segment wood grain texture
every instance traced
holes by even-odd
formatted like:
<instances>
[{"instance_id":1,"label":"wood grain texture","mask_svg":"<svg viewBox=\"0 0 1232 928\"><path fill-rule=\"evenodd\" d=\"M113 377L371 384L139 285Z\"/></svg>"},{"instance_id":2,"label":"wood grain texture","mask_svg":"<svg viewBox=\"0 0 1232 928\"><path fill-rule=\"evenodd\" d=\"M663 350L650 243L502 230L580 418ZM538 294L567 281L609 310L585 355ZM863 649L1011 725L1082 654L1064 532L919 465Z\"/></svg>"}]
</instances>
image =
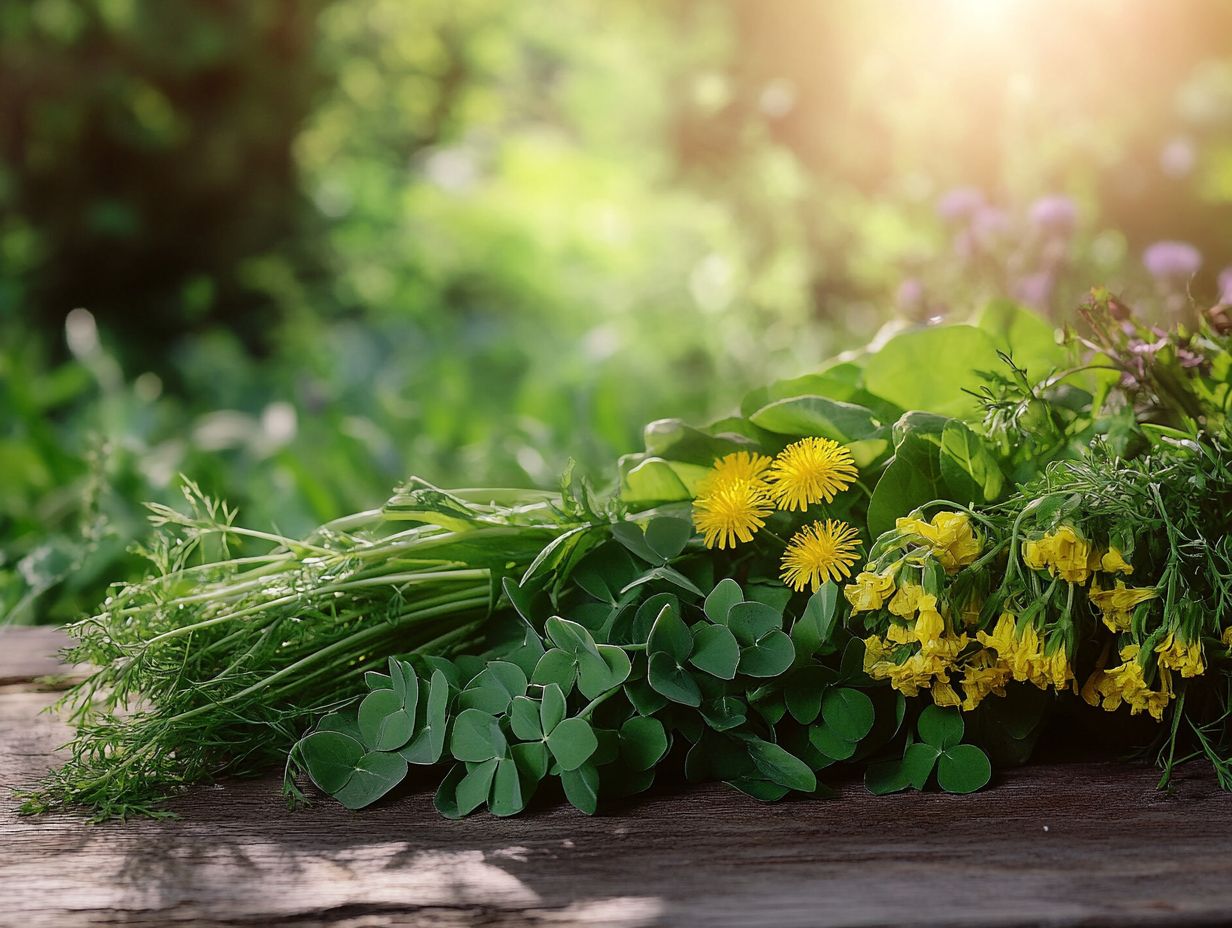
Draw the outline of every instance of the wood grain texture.
<instances>
[{"instance_id":1,"label":"wood grain texture","mask_svg":"<svg viewBox=\"0 0 1232 928\"><path fill-rule=\"evenodd\" d=\"M482 815L457 823L438 818L425 791L406 790L366 812L349 813L327 800L295 813L286 812L274 778L198 788L173 803L181 821L85 824L70 815L20 818L6 790L0 809L0 923L31 928L90 925L341 926L352 928L401 925L794 926L1223 925L1232 920L1232 798L1218 791L1209 772L1197 766L1182 771L1171 794L1155 792L1156 771L1107 763L1039 765L1005 774L989 791L965 797L915 793L876 799L852 782L837 800L765 806L717 785L649 795L593 819L552 802L510 821ZM66 729L39 711L52 696L10 688L0 695L0 780L6 788L28 782L52 764Z\"/></svg>"}]
</instances>

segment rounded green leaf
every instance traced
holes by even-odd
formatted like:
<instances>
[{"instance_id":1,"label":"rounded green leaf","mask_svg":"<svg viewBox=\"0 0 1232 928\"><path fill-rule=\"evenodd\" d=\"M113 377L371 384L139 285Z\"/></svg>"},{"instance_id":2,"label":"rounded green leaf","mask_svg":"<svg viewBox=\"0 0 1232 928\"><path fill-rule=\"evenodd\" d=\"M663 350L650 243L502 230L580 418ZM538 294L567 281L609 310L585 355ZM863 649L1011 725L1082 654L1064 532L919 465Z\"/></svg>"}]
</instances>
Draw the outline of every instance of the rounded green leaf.
<instances>
[{"instance_id":1,"label":"rounded green leaf","mask_svg":"<svg viewBox=\"0 0 1232 928\"><path fill-rule=\"evenodd\" d=\"M703 623L696 627L689 662L701 671L723 680L734 679L741 656L739 646L734 636L728 628L722 625L707 625Z\"/></svg>"},{"instance_id":2,"label":"rounded green leaf","mask_svg":"<svg viewBox=\"0 0 1232 928\"><path fill-rule=\"evenodd\" d=\"M558 724L547 737L547 746L562 770L567 771L576 769L588 760L597 748L598 742L593 730L586 720L579 718L569 718Z\"/></svg>"},{"instance_id":3,"label":"rounded green leaf","mask_svg":"<svg viewBox=\"0 0 1232 928\"><path fill-rule=\"evenodd\" d=\"M858 742L849 740L841 736L830 726L824 723L818 723L809 728L809 742L819 752L834 761L846 760L854 755Z\"/></svg>"},{"instance_id":4,"label":"rounded green leaf","mask_svg":"<svg viewBox=\"0 0 1232 928\"><path fill-rule=\"evenodd\" d=\"M853 742L857 742L866 736L871 729L875 720L875 712L871 699L863 692L849 688L832 688L826 692L822 700L821 714L827 725L840 737Z\"/></svg>"},{"instance_id":5,"label":"rounded green leaf","mask_svg":"<svg viewBox=\"0 0 1232 928\"><path fill-rule=\"evenodd\" d=\"M646 527L645 538L647 544L662 561L667 562L678 556L684 548L693 532L693 528L690 523L682 519L670 517L659 517L650 520Z\"/></svg>"},{"instance_id":6,"label":"rounded green leaf","mask_svg":"<svg viewBox=\"0 0 1232 928\"><path fill-rule=\"evenodd\" d=\"M816 665L809 665L793 671L784 690L786 707L794 719L804 725L812 724L820 714L822 701L831 673L826 668Z\"/></svg>"},{"instance_id":7,"label":"rounded green leaf","mask_svg":"<svg viewBox=\"0 0 1232 928\"><path fill-rule=\"evenodd\" d=\"M655 691L673 702L694 707L701 706L701 692L697 682L666 653L651 654L648 665L648 682Z\"/></svg>"},{"instance_id":8,"label":"rounded green leaf","mask_svg":"<svg viewBox=\"0 0 1232 928\"><path fill-rule=\"evenodd\" d=\"M454 764L439 785L434 797L434 806L441 815L450 819L458 819L464 816L459 807L457 797L457 788L467 774L464 764Z\"/></svg>"},{"instance_id":9,"label":"rounded green leaf","mask_svg":"<svg viewBox=\"0 0 1232 928\"><path fill-rule=\"evenodd\" d=\"M439 761L444 752L448 718L448 706L450 695L450 684L445 674L439 669L433 672L430 683L425 685L427 690L423 725L408 745L398 751L409 763L423 765L433 764Z\"/></svg>"},{"instance_id":10,"label":"rounded green leaf","mask_svg":"<svg viewBox=\"0 0 1232 928\"><path fill-rule=\"evenodd\" d=\"M668 654L678 663L682 663L688 658L693 646L693 639L688 627L675 609L666 604L655 620L647 644L647 652L652 655L660 653Z\"/></svg>"},{"instance_id":11,"label":"rounded green leaf","mask_svg":"<svg viewBox=\"0 0 1232 928\"><path fill-rule=\"evenodd\" d=\"M988 783L991 777L991 765L987 756L978 746L967 744L959 744L951 747L941 753L937 763L937 782L942 789L951 793L969 793L980 789Z\"/></svg>"},{"instance_id":12,"label":"rounded green leaf","mask_svg":"<svg viewBox=\"0 0 1232 928\"><path fill-rule=\"evenodd\" d=\"M904 774L912 786L917 789L923 789L927 783L937 759L939 752L935 746L922 742L917 742L907 746L902 763Z\"/></svg>"},{"instance_id":13,"label":"rounded green leaf","mask_svg":"<svg viewBox=\"0 0 1232 928\"><path fill-rule=\"evenodd\" d=\"M524 741L534 741L541 740L544 734L540 720L541 707L539 702L525 696L519 696L514 698L510 711L510 726L514 735Z\"/></svg>"},{"instance_id":14,"label":"rounded green leaf","mask_svg":"<svg viewBox=\"0 0 1232 928\"><path fill-rule=\"evenodd\" d=\"M578 690L589 699L592 699L624 682L631 673L631 663L627 654L619 647L605 644L597 646L597 656L586 652L578 655Z\"/></svg>"},{"instance_id":15,"label":"rounded green leaf","mask_svg":"<svg viewBox=\"0 0 1232 928\"><path fill-rule=\"evenodd\" d=\"M530 791L524 788L518 766L512 756L498 760L489 801L489 809L494 815L503 817L517 814L524 809L530 797Z\"/></svg>"},{"instance_id":16,"label":"rounded green leaf","mask_svg":"<svg viewBox=\"0 0 1232 928\"><path fill-rule=\"evenodd\" d=\"M741 699L731 696L723 696L716 700L702 704L700 711L702 717L708 726L715 731L727 731L744 723L747 719L747 706Z\"/></svg>"},{"instance_id":17,"label":"rounded green leaf","mask_svg":"<svg viewBox=\"0 0 1232 928\"><path fill-rule=\"evenodd\" d=\"M541 741L514 744L510 747L510 753L517 764L525 784L535 784L546 775L549 767L549 755L546 745Z\"/></svg>"},{"instance_id":18,"label":"rounded green leaf","mask_svg":"<svg viewBox=\"0 0 1232 928\"><path fill-rule=\"evenodd\" d=\"M584 764L575 770L562 771L560 778L566 797L573 806L588 815L593 815L597 809L600 778L597 770L592 764Z\"/></svg>"},{"instance_id":19,"label":"rounded green leaf","mask_svg":"<svg viewBox=\"0 0 1232 928\"><path fill-rule=\"evenodd\" d=\"M555 646L571 654L577 654L583 651L595 652L595 642L589 631L583 626L577 623L554 615L545 622L545 631L552 642Z\"/></svg>"},{"instance_id":20,"label":"rounded green leaf","mask_svg":"<svg viewBox=\"0 0 1232 928\"><path fill-rule=\"evenodd\" d=\"M731 578L726 578L718 583L706 598L704 605L705 614L712 622L722 625L727 624L731 607L744 601L743 593L739 584Z\"/></svg>"},{"instance_id":21,"label":"rounded green leaf","mask_svg":"<svg viewBox=\"0 0 1232 928\"><path fill-rule=\"evenodd\" d=\"M466 709L459 714L454 722L450 746L451 753L457 760L469 762L482 762L504 754L507 744L498 721L494 716L477 709Z\"/></svg>"},{"instance_id":22,"label":"rounded green leaf","mask_svg":"<svg viewBox=\"0 0 1232 928\"><path fill-rule=\"evenodd\" d=\"M885 795L904 790L911 785L901 759L875 763L869 766L865 775L865 785L869 792L875 795Z\"/></svg>"},{"instance_id":23,"label":"rounded green leaf","mask_svg":"<svg viewBox=\"0 0 1232 928\"><path fill-rule=\"evenodd\" d=\"M373 751L360 758L352 775L343 787L334 793L335 798L348 809L356 810L375 802L400 783L406 776L408 769L407 761L398 754Z\"/></svg>"},{"instance_id":24,"label":"rounded green leaf","mask_svg":"<svg viewBox=\"0 0 1232 928\"><path fill-rule=\"evenodd\" d=\"M944 750L961 742L964 732L964 722L958 709L944 708L934 705L929 705L922 711L918 721L919 734L923 740L939 749Z\"/></svg>"},{"instance_id":25,"label":"rounded green leaf","mask_svg":"<svg viewBox=\"0 0 1232 928\"><path fill-rule=\"evenodd\" d=\"M554 648L545 652L539 661L533 673L531 682L541 685L556 684L567 695L572 689L577 675L577 661L573 655L559 648Z\"/></svg>"},{"instance_id":26,"label":"rounded green leaf","mask_svg":"<svg viewBox=\"0 0 1232 928\"><path fill-rule=\"evenodd\" d=\"M460 815L467 815L485 804L489 799L492 781L495 775L498 763L498 759L492 758L471 768L464 778L458 784L456 790L456 799Z\"/></svg>"},{"instance_id":27,"label":"rounded green leaf","mask_svg":"<svg viewBox=\"0 0 1232 928\"><path fill-rule=\"evenodd\" d=\"M742 646L752 645L775 631L782 631L782 616L780 611L769 605L758 602L742 602L732 606L728 613L728 625Z\"/></svg>"},{"instance_id":28,"label":"rounded green leaf","mask_svg":"<svg viewBox=\"0 0 1232 928\"><path fill-rule=\"evenodd\" d=\"M391 689L378 689L368 694L360 704L358 715L358 725L365 744L369 749L377 751L389 751L398 749L409 741L413 733L413 720L405 709L403 700Z\"/></svg>"},{"instance_id":29,"label":"rounded green leaf","mask_svg":"<svg viewBox=\"0 0 1232 928\"><path fill-rule=\"evenodd\" d=\"M679 612L679 598L674 593L664 592L650 596L638 606L629 634L630 643L637 644L645 644L651 632L654 622L664 607L670 605L675 611Z\"/></svg>"},{"instance_id":30,"label":"rounded green leaf","mask_svg":"<svg viewBox=\"0 0 1232 928\"><path fill-rule=\"evenodd\" d=\"M654 767L668 750L669 742L666 731L658 719L636 716L624 722L620 730L620 756L625 765L636 771L648 770Z\"/></svg>"},{"instance_id":31,"label":"rounded green leaf","mask_svg":"<svg viewBox=\"0 0 1232 928\"><path fill-rule=\"evenodd\" d=\"M351 777L360 759L365 753L364 747L358 740L344 733L329 730L312 732L298 743L299 754L313 782L324 792L334 794L344 786Z\"/></svg>"},{"instance_id":32,"label":"rounded green leaf","mask_svg":"<svg viewBox=\"0 0 1232 928\"><path fill-rule=\"evenodd\" d=\"M740 673L760 678L769 678L776 677L786 672L795 661L795 649L789 636L781 631L775 630L762 637L756 644L746 647L742 650L738 669Z\"/></svg>"},{"instance_id":33,"label":"rounded green leaf","mask_svg":"<svg viewBox=\"0 0 1232 928\"><path fill-rule=\"evenodd\" d=\"M747 744L749 754L759 772L769 780L782 786L802 792L812 792L817 786L815 775L806 763L780 746L770 742L754 739Z\"/></svg>"},{"instance_id":34,"label":"rounded green leaf","mask_svg":"<svg viewBox=\"0 0 1232 928\"><path fill-rule=\"evenodd\" d=\"M566 698L560 686L554 683L550 683L544 686L540 708L540 730L544 733L550 733L564 718L566 714Z\"/></svg>"}]
</instances>

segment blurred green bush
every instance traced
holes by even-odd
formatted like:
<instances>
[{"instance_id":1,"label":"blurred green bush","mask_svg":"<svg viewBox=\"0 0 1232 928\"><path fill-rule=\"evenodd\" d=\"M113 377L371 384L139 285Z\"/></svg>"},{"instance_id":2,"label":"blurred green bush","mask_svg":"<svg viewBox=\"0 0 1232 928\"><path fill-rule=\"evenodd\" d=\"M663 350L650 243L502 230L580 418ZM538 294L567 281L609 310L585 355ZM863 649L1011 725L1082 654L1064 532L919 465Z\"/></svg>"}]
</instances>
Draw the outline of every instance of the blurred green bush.
<instances>
[{"instance_id":1,"label":"blurred green bush","mask_svg":"<svg viewBox=\"0 0 1232 928\"><path fill-rule=\"evenodd\" d=\"M1215 0L1158 5L1128 0L1138 19L1101 4L875 0L862 4L586 0L565 4L446 0L0 0L0 613L19 621L63 619L89 607L105 583L139 569L125 548L141 532L141 499L172 500L181 471L239 506L244 520L295 533L341 513L373 506L410 471L442 484L551 484L571 456L600 480L648 421L667 414L702 419L726 412L749 385L802 372L837 350L866 340L895 313L918 323L1008 295L1059 315L1092 283L1105 282L1149 303L1158 289L1137 259L1153 238L1186 238L1208 256L1192 291L1210 301L1221 259L1232 257L1232 14Z\"/></svg>"}]
</instances>

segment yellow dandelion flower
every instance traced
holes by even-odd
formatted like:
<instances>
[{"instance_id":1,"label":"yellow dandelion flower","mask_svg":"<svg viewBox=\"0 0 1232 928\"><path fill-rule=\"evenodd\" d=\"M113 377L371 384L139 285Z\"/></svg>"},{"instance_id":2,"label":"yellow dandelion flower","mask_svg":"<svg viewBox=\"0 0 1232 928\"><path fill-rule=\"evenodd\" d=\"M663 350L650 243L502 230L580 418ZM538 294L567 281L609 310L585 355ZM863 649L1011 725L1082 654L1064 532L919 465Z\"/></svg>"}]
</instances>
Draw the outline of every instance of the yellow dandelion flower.
<instances>
[{"instance_id":1,"label":"yellow dandelion flower","mask_svg":"<svg viewBox=\"0 0 1232 928\"><path fill-rule=\"evenodd\" d=\"M785 583L798 592L810 587L815 593L823 583L832 580L837 581L851 576L851 568L858 558L856 552L860 544L857 530L839 519L825 522L815 522L803 528L792 537L782 558L782 577Z\"/></svg>"},{"instance_id":2,"label":"yellow dandelion flower","mask_svg":"<svg viewBox=\"0 0 1232 928\"><path fill-rule=\"evenodd\" d=\"M764 484L765 475L773 460L768 456L741 451L728 454L717 460L709 473L704 477L699 486L699 495L707 495L718 487L732 483L744 482L756 485Z\"/></svg>"},{"instance_id":3,"label":"yellow dandelion flower","mask_svg":"<svg viewBox=\"0 0 1232 928\"><path fill-rule=\"evenodd\" d=\"M849 450L831 439L807 437L790 445L781 452L766 473L771 495L780 509L805 511L811 503L831 502L838 493L847 489L858 478L858 471Z\"/></svg>"},{"instance_id":4,"label":"yellow dandelion flower","mask_svg":"<svg viewBox=\"0 0 1232 928\"><path fill-rule=\"evenodd\" d=\"M702 533L706 548L734 548L738 542L750 542L756 531L762 527L772 508L764 487L748 482L730 482L717 487L710 493L693 501L693 524Z\"/></svg>"}]
</instances>

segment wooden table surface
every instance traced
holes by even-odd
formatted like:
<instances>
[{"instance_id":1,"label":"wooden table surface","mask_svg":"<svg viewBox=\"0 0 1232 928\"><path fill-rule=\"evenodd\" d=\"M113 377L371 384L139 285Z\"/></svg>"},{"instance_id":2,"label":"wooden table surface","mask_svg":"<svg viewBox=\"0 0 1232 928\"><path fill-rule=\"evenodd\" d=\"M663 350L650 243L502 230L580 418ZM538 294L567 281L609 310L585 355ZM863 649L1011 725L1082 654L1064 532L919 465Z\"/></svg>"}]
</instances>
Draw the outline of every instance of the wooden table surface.
<instances>
[{"instance_id":1,"label":"wooden table surface","mask_svg":"<svg viewBox=\"0 0 1232 928\"><path fill-rule=\"evenodd\" d=\"M354 928L396 925L787 926L1220 925L1232 923L1232 796L1219 792L1209 770L1183 769L1171 794L1156 792L1154 770L1091 762L1034 766L1003 774L988 791L965 797L914 793L876 799L849 783L838 800L763 805L719 785L649 795L591 819L565 806L551 806L508 821L482 815L456 823L437 817L427 793L404 794L357 814L326 801L290 814L279 797L276 778L201 787L171 804L182 819L89 825L71 815L20 818L7 789L0 790L0 925L33 928L91 925L326 926ZM47 630L0 629L0 787L25 785L53 765L67 729L40 710L54 698L32 679L57 667L47 656L60 640Z\"/></svg>"}]
</instances>

